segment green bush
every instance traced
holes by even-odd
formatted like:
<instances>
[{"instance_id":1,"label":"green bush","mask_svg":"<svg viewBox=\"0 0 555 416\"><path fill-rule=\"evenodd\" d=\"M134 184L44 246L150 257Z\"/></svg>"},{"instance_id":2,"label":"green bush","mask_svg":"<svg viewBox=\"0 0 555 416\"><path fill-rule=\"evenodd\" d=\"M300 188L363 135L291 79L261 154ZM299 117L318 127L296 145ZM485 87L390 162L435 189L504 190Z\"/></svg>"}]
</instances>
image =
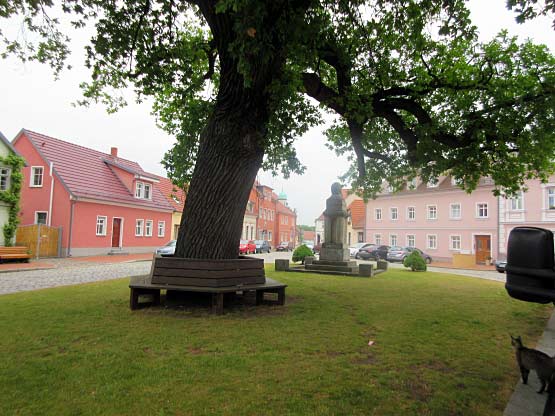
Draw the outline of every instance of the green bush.
<instances>
[{"instance_id":1,"label":"green bush","mask_svg":"<svg viewBox=\"0 0 555 416\"><path fill-rule=\"evenodd\" d=\"M305 257L309 256L313 256L313 254L312 250L305 245L303 244L295 249L292 256L292 260L293 262L297 262L301 261L303 265Z\"/></svg>"},{"instance_id":2,"label":"green bush","mask_svg":"<svg viewBox=\"0 0 555 416\"><path fill-rule=\"evenodd\" d=\"M426 271L427 269L426 263L424 258L416 250L404 258L403 265L408 268L409 268L413 271Z\"/></svg>"}]
</instances>

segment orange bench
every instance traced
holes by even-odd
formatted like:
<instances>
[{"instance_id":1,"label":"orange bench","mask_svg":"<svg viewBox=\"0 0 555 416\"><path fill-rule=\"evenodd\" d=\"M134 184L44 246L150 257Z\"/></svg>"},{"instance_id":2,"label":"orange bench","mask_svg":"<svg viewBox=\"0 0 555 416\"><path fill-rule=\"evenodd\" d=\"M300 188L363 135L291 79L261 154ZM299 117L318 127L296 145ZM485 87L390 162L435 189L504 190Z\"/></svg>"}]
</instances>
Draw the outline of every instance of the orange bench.
<instances>
[{"instance_id":1,"label":"orange bench","mask_svg":"<svg viewBox=\"0 0 555 416\"><path fill-rule=\"evenodd\" d=\"M25 246L15 246L13 247L0 247L0 262L4 262L6 260L21 260L29 262L31 256L28 252L28 248Z\"/></svg>"}]
</instances>

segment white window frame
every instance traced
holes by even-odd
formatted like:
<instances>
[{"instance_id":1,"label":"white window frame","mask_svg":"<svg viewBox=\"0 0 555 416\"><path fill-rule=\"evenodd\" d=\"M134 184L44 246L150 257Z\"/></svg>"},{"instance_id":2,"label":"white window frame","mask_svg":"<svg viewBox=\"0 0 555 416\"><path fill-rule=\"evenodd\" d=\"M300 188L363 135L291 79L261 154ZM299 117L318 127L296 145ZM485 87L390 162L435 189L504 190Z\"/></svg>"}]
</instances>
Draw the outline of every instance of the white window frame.
<instances>
[{"instance_id":1,"label":"white window frame","mask_svg":"<svg viewBox=\"0 0 555 416\"><path fill-rule=\"evenodd\" d=\"M486 202L477 202L476 205L476 213L475 211L476 218L481 219L485 219L489 218L489 204ZM481 215L480 208L481 205L485 205L486 215L484 216Z\"/></svg>"},{"instance_id":2,"label":"white window frame","mask_svg":"<svg viewBox=\"0 0 555 416\"><path fill-rule=\"evenodd\" d=\"M458 202L454 202L449 204L449 218L452 219L457 219L457 220L462 218L462 204ZM459 209L458 208L459 214L458 216L454 216L453 213L453 207L458 205Z\"/></svg>"},{"instance_id":3,"label":"white window frame","mask_svg":"<svg viewBox=\"0 0 555 416\"><path fill-rule=\"evenodd\" d=\"M44 223L40 223L40 224L47 225L48 223L48 211L35 211L34 218L34 224L39 224L38 221L38 214L46 214L45 221Z\"/></svg>"},{"instance_id":4,"label":"white window frame","mask_svg":"<svg viewBox=\"0 0 555 416\"><path fill-rule=\"evenodd\" d=\"M106 236L107 234L107 221L108 217L106 216L97 215L96 224L96 236ZM99 232L99 225L101 225L102 229L100 233Z\"/></svg>"},{"instance_id":5,"label":"white window frame","mask_svg":"<svg viewBox=\"0 0 555 416\"><path fill-rule=\"evenodd\" d=\"M509 198L509 207L510 211L524 211L524 192L521 190L522 191L518 191L517 195L513 198ZM518 203L516 207L515 208L515 203Z\"/></svg>"},{"instance_id":6,"label":"white window frame","mask_svg":"<svg viewBox=\"0 0 555 416\"><path fill-rule=\"evenodd\" d=\"M44 181L44 166L31 166L30 182L29 185L30 187L35 188L43 187ZM40 176L40 184L35 184L34 181L36 175L35 171L38 169L42 170L41 171Z\"/></svg>"},{"instance_id":7,"label":"white window frame","mask_svg":"<svg viewBox=\"0 0 555 416\"><path fill-rule=\"evenodd\" d=\"M136 219L135 232L135 236L138 237L142 237L144 233L144 227L145 223L144 219ZM139 227L139 223L140 225L140 230ZM138 230L139 232L139 233L137 232Z\"/></svg>"},{"instance_id":8,"label":"white window frame","mask_svg":"<svg viewBox=\"0 0 555 416\"><path fill-rule=\"evenodd\" d=\"M439 178L435 178L428 180L428 181L426 185L427 188L437 188L439 185Z\"/></svg>"},{"instance_id":9,"label":"white window frame","mask_svg":"<svg viewBox=\"0 0 555 416\"><path fill-rule=\"evenodd\" d=\"M397 246L398 244L398 235L396 234L390 234L389 237L390 246ZM395 242L393 240L394 238Z\"/></svg>"},{"instance_id":10,"label":"white window frame","mask_svg":"<svg viewBox=\"0 0 555 416\"><path fill-rule=\"evenodd\" d=\"M7 191L10 189L11 181L11 169L8 167L0 167L0 191ZM5 188L1 188L2 178L6 177L5 178ZM4 176L2 173L3 170L6 170L6 174Z\"/></svg>"},{"instance_id":11,"label":"white window frame","mask_svg":"<svg viewBox=\"0 0 555 416\"><path fill-rule=\"evenodd\" d=\"M381 221L382 219L382 208L376 208L374 209L375 215L375 221Z\"/></svg>"},{"instance_id":12,"label":"white window frame","mask_svg":"<svg viewBox=\"0 0 555 416\"><path fill-rule=\"evenodd\" d=\"M456 186L461 187L459 186L463 185L463 180L459 178L456 178L452 176L451 178L451 182L452 186Z\"/></svg>"},{"instance_id":13,"label":"white window frame","mask_svg":"<svg viewBox=\"0 0 555 416\"><path fill-rule=\"evenodd\" d=\"M438 218L438 209L436 204L431 204L426 206L426 216L427 220L437 220ZM435 216L433 217L429 214L431 214L431 208L434 208Z\"/></svg>"},{"instance_id":14,"label":"white window frame","mask_svg":"<svg viewBox=\"0 0 555 416\"><path fill-rule=\"evenodd\" d=\"M152 200L152 192L153 188L152 184L148 183L143 183L143 199L147 199ZM146 196L147 194L147 187L148 189L148 196Z\"/></svg>"},{"instance_id":15,"label":"white window frame","mask_svg":"<svg viewBox=\"0 0 555 416\"><path fill-rule=\"evenodd\" d=\"M390 217L391 221L397 221L399 217L398 210L399 212L398 207L390 207ZM394 218L394 214L395 212L395 216Z\"/></svg>"},{"instance_id":16,"label":"white window frame","mask_svg":"<svg viewBox=\"0 0 555 416\"><path fill-rule=\"evenodd\" d=\"M426 234L426 243L427 249L429 249L433 250L437 249L438 242L437 239L437 234ZM432 247L430 244L430 238L433 237L434 237L435 246Z\"/></svg>"},{"instance_id":17,"label":"white window frame","mask_svg":"<svg viewBox=\"0 0 555 416\"><path fill-rule=\"evenodd\" d=\"M153 233L153 227L154 221L151 219L147 219L149 220L145 220L144 227L144 236L147 237L152 237Z\"/></svg>"},{"instance_id":18,"label":"white window frame","mask_svg":"<svg viewBox=\"0 0 555 416\"><path fill-rule=\"evenodd\" d=\"M377 233L375 234L374 235L374 242L376 245L380 245L382 244L381 241L382 234L381 233Z\"/></svg>"},{"instance_id":19,"label":"white window frame","mask_svg":"<svg viewBox=\"0 0 555 416\"><path fill-rule=\"evenodd\" d=\"M136 181L135 186L135 198L142 198L143 196L144 183L139 181Z\"/></svg>"},{"instance_id":20,"label":"white window frame","mask_svg":"<svg viewBox=\"0 0 555 416\"><path fill-rule=\"evenodd\" d=\"M549 210L555 210L555 187L553 186L549 186L551 187L546 187L546 200L547 204L546 209ZM550 197L553 201L553 203L551 205L550 202Z\"/></svg>"},{"instance_id":21,"label":"white window frame","mask_svg":"<svg viewBox=\"0 0 555 416\"><path fill-rule=\"evenodd\" d=\"M407 207L407 220L410 221L415 221L416 219L416 209L414 206L411 206ZM411 216L411 211L413 215Z\"/></svg>"},{"instance_id":22,"label":"white window frame","mask_svg":"<svg viewBox=\"0 0 555 416\"><path fill-rule=\"evenodd\" d=\"M416 239L414 234L407 234L406 237L406 245L409 247L415 247L416 245ZM410 237L412 237L413 243L411 246L410 242Z\"/></svg>"},{"instance_id":23,"label":"white window frame","mask_svg":"<svg viewBox=\"0 0 555 416\"><path fill-rule=\"evenodd\" d=\"M415 178L411 179L413 180L407 181L406 186L407 186L407 190L415 190L417 187L417 179Z\"/></svg>"},{"instance_id":24,"label":"white window frame","mask_svg":"<svg viewBox=\"0 0 555 416\"><path fill-rule=\"evenodd\" d=\"M461 235L450 235L449 238L449 250L456 251L460 251L462 248L462 239ZM456 242L458 238L458 247L455 246L455 240Z\"/></svg>"},{"instance_id":25,"label":"white window frame","mask_svg":"<svg viewBox=\"0 0 555 416\"><path fill-rule=\"evenodd\" d=\"M164 237L165 235L165 221L158 221L158 237ZM246 234L247 238L244 239L248 239L248 224L247 226Z\"/></svg>"}]
</instances>

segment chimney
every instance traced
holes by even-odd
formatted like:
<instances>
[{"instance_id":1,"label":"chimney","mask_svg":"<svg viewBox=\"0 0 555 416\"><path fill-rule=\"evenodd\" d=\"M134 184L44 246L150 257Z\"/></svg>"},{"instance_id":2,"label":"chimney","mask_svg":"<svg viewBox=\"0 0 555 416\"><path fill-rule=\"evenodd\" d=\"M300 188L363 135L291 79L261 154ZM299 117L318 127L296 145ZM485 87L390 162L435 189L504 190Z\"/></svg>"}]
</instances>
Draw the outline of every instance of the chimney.
<instances>
[{"instance_id":1,"label":"chimney","mask_svg":"<svg viewBox=\"0 0 555 416\"><path fill-rule=\"evenodd\" d=\"M111 147L110 152L112 157L117 158L117 155L118 151L117 147Z\"/></svg>"}]
</instances>

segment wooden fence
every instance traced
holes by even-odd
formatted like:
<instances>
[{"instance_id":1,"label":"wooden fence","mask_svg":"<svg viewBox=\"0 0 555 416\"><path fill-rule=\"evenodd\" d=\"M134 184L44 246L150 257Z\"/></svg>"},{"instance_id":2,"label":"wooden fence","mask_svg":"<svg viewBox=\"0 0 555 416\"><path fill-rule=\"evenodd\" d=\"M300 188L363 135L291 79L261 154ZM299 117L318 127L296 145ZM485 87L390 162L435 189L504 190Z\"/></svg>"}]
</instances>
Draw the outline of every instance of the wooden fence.
<instances>
[{"instance_id":1,"label":"wooden fence","mask_svg":"<svg viewBox=\"0 0 555 416\"><path fill-rule=\"evenodd\" d=\"M51 257L61 257L61 228L52 227L42 224L37 224L33 225L21 226L17 228L16 237L16 246L27 246L31 253L34 258Z\"/></svg>"}]
</instances>

